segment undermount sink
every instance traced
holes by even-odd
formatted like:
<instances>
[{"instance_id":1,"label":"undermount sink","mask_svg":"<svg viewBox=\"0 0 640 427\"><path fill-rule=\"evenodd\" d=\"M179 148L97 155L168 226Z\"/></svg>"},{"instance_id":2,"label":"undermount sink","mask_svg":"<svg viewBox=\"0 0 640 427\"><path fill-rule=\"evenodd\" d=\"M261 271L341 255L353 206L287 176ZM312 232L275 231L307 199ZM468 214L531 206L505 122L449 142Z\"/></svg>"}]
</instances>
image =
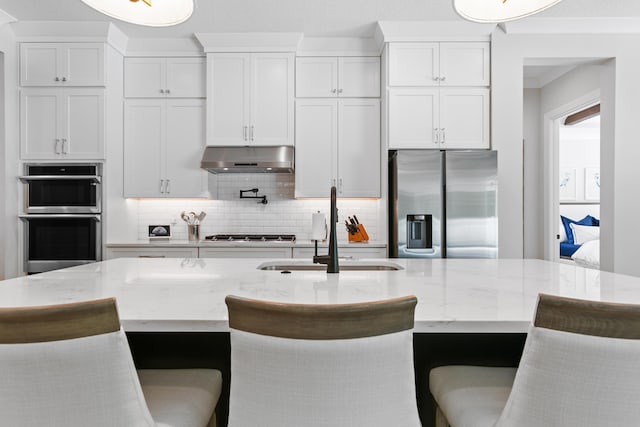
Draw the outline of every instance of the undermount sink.
<instances>
[{"instance_id":1,"label":"undermount sink","mask_svg":"<svg viewBox=\"0 0 640 427\"><path fill-rule=\"evenodd\" d=\"M282 271L326 271L327 267L325 264L315 264L311 261L280 261L266 262L259 265L257 269L261 270ZM339 263L339 267L341 271L394 271L403 270L403 267L395 263L387 261L350 261L346 260Z\"/></svg>"}]
</instances>

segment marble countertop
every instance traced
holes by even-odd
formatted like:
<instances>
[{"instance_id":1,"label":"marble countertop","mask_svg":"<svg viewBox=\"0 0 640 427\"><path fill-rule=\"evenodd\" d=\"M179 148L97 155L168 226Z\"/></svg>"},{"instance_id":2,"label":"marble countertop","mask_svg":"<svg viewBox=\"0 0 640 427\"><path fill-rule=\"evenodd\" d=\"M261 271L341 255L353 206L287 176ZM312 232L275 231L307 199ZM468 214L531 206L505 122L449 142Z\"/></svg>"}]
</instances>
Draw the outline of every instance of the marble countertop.
<instances>
[{"instance_id":1,"label":"marble countertop","mask_svg":"<svg viewBox=\"0 0 640 427\"><path fill-rule=\"evenodd\" d=\"M248 242L240 241L228 242L222 241L216 242L205 240L194 241L174 239L167 240L139 240L123 242L108 243L104 245L109 248L128 248L151 247L247 247L300 247L304 248L309 247L314 247L314 242L309 240L298 240L294 242L268 242L252 241ZM380 241L358 242L338 242L339 247L369 247L382 248L386 247L386 242ZM318 247L328 247L328 241L318 242Z\"/></svg>"},{"instance_id":2,"label":"marble countertop","mask_svg":"<svg viewBox=\"0 0 640 427\"><path fill-rule=\"evenodd\" d=\"M328 274L323 271L293 271L289 274L273 271L263 271L255 268L263 263L280 262L266 259L164 259L122 258L7 280L0 282L0 307L43 305L110 297L116 297L123 328L128 331L228 331L227 312L224 299L228 294L275 301L305 303L343 303L374 300L413 294L417 296L415 332L525 332L533 316L537 296L540 292L588 299L635 303L640 303L640 278L588 269L576 266L539 260L506 259L494 260L450 259L422 260L403 259L369 260L370 263L395 263L403 268L399 271L342 271L338 274ZM287 264L309 261L288 259L280 261Z\"/></svg>"}]
</instances>

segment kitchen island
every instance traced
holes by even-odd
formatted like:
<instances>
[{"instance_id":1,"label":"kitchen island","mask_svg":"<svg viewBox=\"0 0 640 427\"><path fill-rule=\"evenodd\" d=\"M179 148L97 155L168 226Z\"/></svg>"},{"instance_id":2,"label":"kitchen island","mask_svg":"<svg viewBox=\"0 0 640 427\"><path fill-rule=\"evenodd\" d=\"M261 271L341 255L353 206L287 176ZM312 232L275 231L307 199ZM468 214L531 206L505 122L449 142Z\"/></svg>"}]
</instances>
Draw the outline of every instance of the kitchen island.
<instances>
[{"instance_id":1,"label":"kitchen island","mask_svg":"<svg viewBox=\"0 0 640 427\"><path fill-rule=\"evenodd\" d=\"M102 262L7 280L0 282L0 306L27 306L63 303L108 297L116 297L123 327L127 332L136 364L140 367L215 367L223 372L224 388L219 407L220 424L225 426L229 379L229 348L227 314L224 298L229 294L275 301L298 303L343 303L374 300L414 294L418 299L415 315L414 347L418 403L424 427L432 425L433 408L427 382L429 368L443 364L468 363L517 366L527 328L533 316L537 296L539 292L587 299L633 303L640 303L640 278L586 269L578 266L538 260L506 259L494 260L448 259L426 260L398 259L370 260L361 262L400 267L397 271L366 270L360 271L343 270L338 274L327 274L323 271L293 270L289 273L257 269L262 265L309 263L305 260L170 258L121 258ZM345 267L350 263L344 260L341 265Z\"/></svg>"}]
</instances>

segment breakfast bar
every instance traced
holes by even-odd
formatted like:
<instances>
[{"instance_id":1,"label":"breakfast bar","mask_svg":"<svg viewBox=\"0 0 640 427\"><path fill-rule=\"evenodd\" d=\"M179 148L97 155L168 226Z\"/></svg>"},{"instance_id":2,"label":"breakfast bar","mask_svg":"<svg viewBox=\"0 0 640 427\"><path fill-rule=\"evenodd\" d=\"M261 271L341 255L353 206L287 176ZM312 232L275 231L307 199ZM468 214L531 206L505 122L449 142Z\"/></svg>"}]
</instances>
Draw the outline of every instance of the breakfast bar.
<instances>
[{"instance_id":1,"label":"breakfast bar","mask_svg":"<svg viewBox=\"0 0 640 427\"><path fill-rule=\"evenodd\" d=\"M223 395L218 405L220 419L225 420L229 380L229 349L227 308L223 300L230 294L251 298L289 303L332 304L378 300L414 294L418 300L415 314L414 349L418 406L424 426L432 425L433 408L427 382L428 373L431 368L445 364L470 363L510 366L517 366L539 292L585 299L631 303L640 303L640 278L584 268L572 265L531 259L395 259L341 260L340 274L328 274L318 265L314 268L310 260L167 258L121 258L102 262L0 281L0 307L45 305L115 297L123 327L127 333L136 365L144 368L181 367L213 367L223 372Z\"/></svg>"}]
</instances>

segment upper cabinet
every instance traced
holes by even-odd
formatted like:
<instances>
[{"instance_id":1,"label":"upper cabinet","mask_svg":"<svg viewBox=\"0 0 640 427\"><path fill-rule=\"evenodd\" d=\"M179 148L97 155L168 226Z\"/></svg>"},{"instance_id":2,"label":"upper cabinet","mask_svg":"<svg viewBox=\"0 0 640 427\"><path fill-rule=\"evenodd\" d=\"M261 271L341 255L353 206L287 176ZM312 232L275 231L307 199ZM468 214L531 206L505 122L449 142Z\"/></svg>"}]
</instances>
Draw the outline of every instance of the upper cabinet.
<instances>
[{"instance_id":1,"label":"upper cabinet","mask_svg":"<svg viewBox=\"0 0 640 427\"><path fill-rule=\"evenodd\" d=\"M380 197L380 101L376 99L296 99L296 156L295 197L328 197L330 186L337 186L338 197Z\"/></svg>"},{"instance_id":2,"label":"upper cabinet","mask_svg":"<svg viewBox=\"0 0 640 427\"><path fill-rule=\"evenodd\" d=\"M103 43L20 43L20 86L105 86L105 51Z\"/></svg>"},{"instance_id":3,"label":"upper cabinet","mask_svg":"<svg viewBox=\"0 0 640 427\"><path fill-rule=\"evenodd\" d=\"M389 44L389 86L490 86L490 44L486 42L450 42L428 43L419 42L413 43L404 42Z\"/></svg>"},{"instance_id":4,"label":"upper cabinet","mask_svg":"<svg viewBox=\"0 0 640 427\"><path fill-rule=\"evenodd\" d=\"M294 145L294 56L290 53L213 53L207 55L207 145Z\"/></svg>"},{"instance_id":5,"label":"upper cabinet","mask_svg":"<svg viewBox=\"0 0 640 427\"><path fill-rule=\"evenodd\" d=\"M98 88L22 88L20 94L20 126L21 158L27 159L103 159L105 133L104 126L105 114L104 89Z\"/></svg>"},{"instance_id":6,"label":"upper cabinet","mask_svg":"<svg viewBox=\"0 0 640 427\"><path fill-rule=\"evenodd\" d=\"M206 97L205 70L205 59L188 57L160 58L143 58L131 57L125 59L125 76L124 91L125 97L132 98L202 98Z\"/></svg>"},{"instance_id":7,"label":"upper cabinet","mask_svg":"<svg viewBox=\"0 0 640 427\"><path fill-rule=\"evenodd\" d=\"M380 97L380 57L297 57L296 62L296 97Z\"/></svg>"}]
</instances>

